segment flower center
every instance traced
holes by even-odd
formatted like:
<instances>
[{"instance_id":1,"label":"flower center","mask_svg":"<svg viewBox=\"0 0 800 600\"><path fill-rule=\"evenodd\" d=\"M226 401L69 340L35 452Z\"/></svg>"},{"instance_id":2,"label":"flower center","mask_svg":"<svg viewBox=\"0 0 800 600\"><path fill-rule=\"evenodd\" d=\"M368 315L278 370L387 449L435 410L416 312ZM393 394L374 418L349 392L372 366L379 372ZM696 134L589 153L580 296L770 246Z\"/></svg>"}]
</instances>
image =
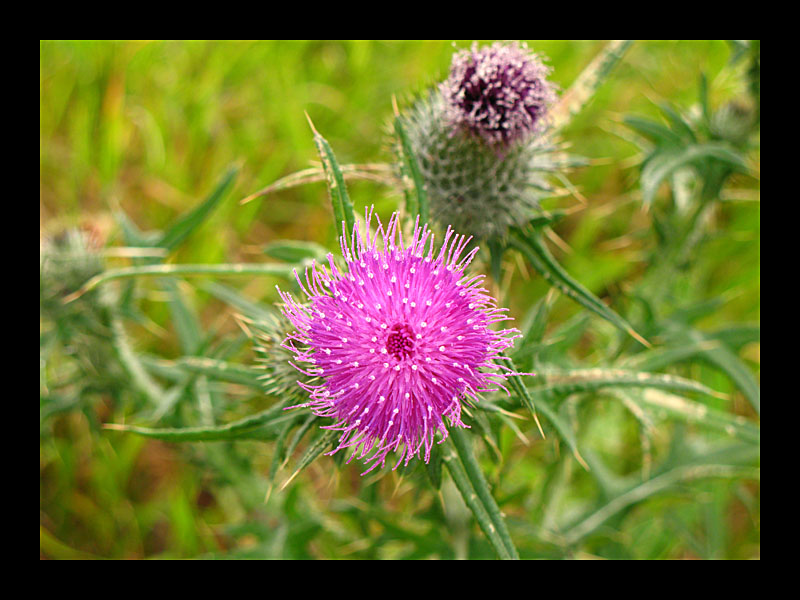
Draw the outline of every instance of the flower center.
<instances>
[{"instance_id":1,"label":"flower center","mask_svg":"<svg viewBox=\"0 0 800 600\"><path fill-rule=\"evenodd\" d=\"M398 360L406 359L412 354L414 346L413 337L413 333L408 325L401 324L397 324L392 327L392 331L389 335L386 342L386 349L388 353Z\"/></svg>"}]
</instances>

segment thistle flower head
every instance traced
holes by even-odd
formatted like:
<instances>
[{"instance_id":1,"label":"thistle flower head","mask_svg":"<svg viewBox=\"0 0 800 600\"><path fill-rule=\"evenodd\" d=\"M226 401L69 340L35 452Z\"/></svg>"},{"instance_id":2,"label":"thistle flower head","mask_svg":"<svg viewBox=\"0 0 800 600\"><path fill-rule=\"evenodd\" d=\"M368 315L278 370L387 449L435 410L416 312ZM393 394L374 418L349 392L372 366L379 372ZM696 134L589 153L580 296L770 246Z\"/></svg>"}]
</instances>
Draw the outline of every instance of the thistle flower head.
<instances>
[{"instance_id":1,"label":"thistle flower head","mask_svg":"<svg viewBox=\"0 0 800 600\"><path fill-rule=\"evenodd\" d=\"M448 115L454 125L474 133L488 144L494 146L506 147L515 142L525 140L544 129L547 108L555 99L554 87L545 79L550 70L523 44L516 43L510 44L497 42L490 46L479 48L475 42L471 49L459 51L453 56L449 78L440 87L447 105Z\"/></svg>"},{"instance_id":2,"label":"thistle flower head","mask_svg":"<svg viewBox=\"0 0 800 600\"><path fill-rule=\"evenodd\" d=\"M282 311L297 329L284 340L284 346L295 353L295 368L316 381L298 383L310 396L302 406L309 408L317 415L335 420L325 428L342 432L334 452L352 447L351 459L356 456L370 466L365 473L385 463L388 452L401 454L394 468L416 456L428 462L437 431L443 441L448 435L446 419L451 426L462 427L461 406L477 401L480 393L502 389L501 381L514 372L502 364L503 354L520 334L517 329L492 330L493 323L510 319L481 285L483 275L469 276L464 273L478 248L464 254L470 239L449 229L437 254L431 232L417 223L410 243L405 246L396 212L385 227L378 221L376 233L370 234L369 227L373 214L365 214L366 232L356 224L349 236L344 227L340 240L346 267L340 270L329 253L328 266L315 264L305 272L305 285L296 277L310 303L301 305L289 293L278 290L284 303Z\"/></svg>"}]
</instances>

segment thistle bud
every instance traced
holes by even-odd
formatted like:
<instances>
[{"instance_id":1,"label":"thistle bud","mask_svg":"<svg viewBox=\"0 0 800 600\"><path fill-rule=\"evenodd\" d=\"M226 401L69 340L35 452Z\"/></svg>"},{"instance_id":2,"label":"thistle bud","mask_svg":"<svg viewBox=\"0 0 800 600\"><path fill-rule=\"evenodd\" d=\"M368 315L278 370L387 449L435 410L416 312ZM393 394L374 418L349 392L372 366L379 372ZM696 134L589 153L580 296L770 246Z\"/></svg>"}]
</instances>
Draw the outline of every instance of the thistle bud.
<instances>
[{"instance_id":1,"label":"thistle bud","mask_svg":"<svg viewBox=\"0 0 800 600\"><path fill-rule=\"evenodd\" d=\"M555 98L553 86L544 79L548 71L536 55L520 45L495 44L486 48L459 52L454 55L449 79L421 98L400 116L420 170L433 219L482 239L503 236L510 226L523 226L533 217L540 200L549 194L548 173L556 169L556 146L544 133L547 121L547 107Z\"/></svg>"}]
</instances>

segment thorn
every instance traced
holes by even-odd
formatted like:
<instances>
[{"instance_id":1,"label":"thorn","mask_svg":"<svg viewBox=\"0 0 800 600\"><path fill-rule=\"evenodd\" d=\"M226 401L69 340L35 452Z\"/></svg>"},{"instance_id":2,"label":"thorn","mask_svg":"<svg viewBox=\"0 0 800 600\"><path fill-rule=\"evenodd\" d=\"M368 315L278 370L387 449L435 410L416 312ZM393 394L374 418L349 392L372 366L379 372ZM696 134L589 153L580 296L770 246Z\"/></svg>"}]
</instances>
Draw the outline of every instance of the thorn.
<instances>
[{"instance_id":1,"label":"thorn","mask_svg":"<svg viewBox=\"0 0 800 600\"><path fill-rule=\"evenodd\" d=\"M316 129L307 111L303 111L308 121L310 127L315 136L319 136L320 135L318 131Z\"/></svg>"},{"instance_id":2,"label":"thorn","mask_svg":"<svg viewBox=\"0 0 800 600\"><path fill-rule=\"evenodd\" d=\"M103 429L113 430L118 431L126 431L130 428L124 424L110 423L106 423L102 425Z\"/></svg>"},{"instance_id":3,"label":"thorn","mask_svg":"<svg viewBox=\"0 0 800 600\"><path fill-rule=\"evenodd\" d=\"M628 327L626 331L635 339L643 345L649 349L653 347L652 344L639 334L631 327Z\"/></svg>"},{"instance_id":4,"label":"thorn","mask_svg":"<svg viewBox=\"0 0 800 600\"><path fill-rule=\"evenodd\" d=\"M546 440L547 439L540 422L538 418L538 414L534 411L533 413L533 417L539 431L542 437L542 439Z\"/></svg>"},{"instance_id":5,"label":"thorn","mask_svg":"<svg viewBox=\"0 0 800 600\"><path fill-rule=\"evenodd\" d=\"M299 474L300 470L297 470L284 482L279 491L283 491L293 480L298 474Z\"/></svg>"}]
</instances>

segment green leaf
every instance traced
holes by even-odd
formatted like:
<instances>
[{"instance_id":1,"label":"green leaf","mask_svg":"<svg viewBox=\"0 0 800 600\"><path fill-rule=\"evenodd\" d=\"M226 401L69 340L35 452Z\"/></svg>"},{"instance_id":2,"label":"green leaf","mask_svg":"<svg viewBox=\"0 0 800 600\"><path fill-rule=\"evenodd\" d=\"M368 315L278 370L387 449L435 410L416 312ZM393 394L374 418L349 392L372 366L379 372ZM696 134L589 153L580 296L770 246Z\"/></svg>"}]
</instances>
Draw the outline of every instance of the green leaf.
<instances>
[{"instance_id":1,"label":"green leaf","mask_svg":"<svg viewBox=\"0 0 800 600\"><path fill-rule=\"evenodd\" d=\"M711 159L737 170L746 171L746 166L741 156L724 144L716 142L709 142L701 144L694 144L679 148L665 150L651 157L642 169L641 178L641 185L643 200L646 207L652 204L661 182L678 170L689 165L696 165L704 160Z\"/></svg>"},{"instance_id":2,"label":"green leaf","mask_svg":"<svg viewBox=\"0 0 800 600\"><path fill-rule=\"evenodd\" d=\"M289 479L281 486L281 490L285 489L297 475L327 450L331 447L339 433L337 430L324 430L309 446L299 461L295 470Z\"/></svg>"},{"instance_id":3,"label":"green leaf","mask_svg":"<svg viewBox=\"0 0 800 600\"><path fill-rule=\"evenodd\" d=\"M291 414L286 414L283 409L286 402L284 401L256 414L224 425L205 427L166 428L151 428L118 424L106 424L105 428L117 431L129 432L148 437L173 442L212 441L247 439L260 439L259 432L268 426L272 426L295 417Z\"/></svg>"},{"instance_id":4,"label":"green leaf","mask_svg":"<svg viewBox=\"0 0 800 600\"><path fill-rule=\"evenodd\" d=\"M622 58L633 43L633 40L612 40L606 46L581 73L572 85L561 97L558 103L552 110L552 116L555 127L562 127L590 101L599 88Z\"/></svg>"},{"instance_id":5,"label":"green leaf","mask_svg":"<svg viewBox=\"0 0 800 600\"><path fill-rule=\"evenodd\" d=\"M215 282L208 282L202 288L219 300L224 302L239 310L247 316L254 319L265 319L270 320L275 318L275 311L270 307L247 298L234 288Z\"/></svg>"},{"instance_id":6,"label":"green leaf","mask_svg":"<svg viewBox=\"0 0 800 600\"><path fill-rule=\"evenodd\" d=\"M211 380L239 384L261 391L263 387L260 379L261 371L237 364L211 358L186 356L177 360L176 365L186 372L204 376Z\"/></svg>"},{"instance_id":7,"label":"green leaf","mask_svg":"<svg viewBox=\"0 0 800 600\"><path fill-rule=\"evenodd\" d=\"M518 230L512 230L509 240L511 246L517 249L527 258L530 263L546 280L551 285L581 305L599 315L630 335L645 346L649 346L648 342L637 333L628 322L608 307L599 299L581 284L570 276L556 261L547 249L542 240L538 231L530 231L527 236Z\"/></svg>"},{"instance_id":8,"label":"green leaf","mask_svg":"<svg viewBox=\"0 0 800 600\"><path fill-rule=\"evenodd\" d=\"M479 498L461 461L451 445L448 445L442 449L442 457L450 473L457 488L461 494L464 501L473 514L479 526L497 554L502 559L511 559L515 558L500 535L492 521L486 508Z\"/></svg>"},{"instance_id":9,"label":"green leaf","mask_svg":"<svg viewBox=\"0 0 800 600\"><path fill-rule=\"evenodd\" d=\"M417 159L404 127L401 116L397 114L394 120L394 129L400 144L403 160L403 173L411 179L415 192L407 197L408 204L407 209L410 216L420 215L420 224L428 223L429 217L429 211L426 188Z\"/></svg>"},{"instance_id":10,"label":"green leaf","mask_svg":"<svg viewBox=\"0 0 800 600\"><path fill-rule=\"evenodd\" d=\"M263 249L264 254L276 259L291 263L301 263L313 259L319 261L323 261L329 253L327 249L319 244L311 242L288 240L280 240L267 244Z\"/></svg>"},{"instance_id":11,"label":"green leaf","mask_svg":"<svg viewBox=\"0 0 800 600\"><path fill-rule=\"evenodd\" d=\"M202 276L206 275L225 276L261 276L265 275L287 277L292 276L294 268L290 265L276 264L265 264L238 263L234 264L170 264L148 265L115 269L110 269L90 279L79 291L64 299L65 303L71 302L100 285L113 280L149 276L158 277L181 276Z\"/></svg>"},{"instance_id":12,"label":"green leaf","mask_svg":"<svg viewBox=\"0 0 800 600\"><path fill-rule=\"evenodd\" d=\"M665 102L658 105L660 109L667 117L672 125L672 129L685 141L691 143L697 142L697 138L690 125L683 116L668 103Z\"/></svg>"},{"instance_id":13,"label":"green leaf","mask_svg":"<svg viewBox=\"0 0 800 600\"><path fill-rule=\"evenodd\" d=\"M665 125L651 120L632 115L623 118L623 123L633 130L651 140L658 146L663 147L668 146L681 147L684 143L680 136Z\"/></svg>"},{"instance_id":14,"label":"green leaf","mask_svg":"<svg viewBox=\"0 0 800 600\"><path fill-rule=\"evenodd\" d=\"M344 177L329 143L316 130L308 115L306 115L314 135L314 141L321 159L325 173L337 231L344 221L348 237L353 230L355 223L352 204L347 191Z\"/></svg>"},{"instance_id":15,"label":"green leaf","mask_svg":"<svg viewBox=\"0 0 800 600\"><path fill-rule=\"evenodd\" d=\"M642 502L651 497L692 481L709 478L724 478L759 477L759 469L741 464L730 464L726 461L715 462L710 455L664 469L644 482L636 482L617 495L608 499L575 521L563 534L562 540L565 545L573 545L578 543L596 530L613 517L631 506ZM714 453L718 455L724 454L732 456L738 452L726 451Z\"/></svg>"},{"instance_id":16,"label":"green leaf","mask_svg":"<svg viewBox=\"0 0 800 600\"><path fill-rule=\"evenodd\" d=\"M509 556L514 559L519 559L518 554L509 533L503 516L492 495L488 484L474 454L470 437L462 428L452 427L450 433L455 447L470 483L504 545Z\"/></svg>"},{"instance_id":17,"label":"green leaf","mask_svg":"<svg viewBox=\"0 0 800 600\"><path fill-rule=\"evenodd\" d=\"M590 470L589 466L581 454L578 445L576 434L573 428L558 412L551 402L551 395L545 391L533 394L535 397L536 406L555 429L560 438L567 444L575 458L582 467L588 471ZM529 404L533 405L533 400L531 399ZM528 389L528 393L535 390ZM531 397L526 394L527 398Z\"/></svg>"},{"instance_id":18,"label":"green leaf","mask_svg":"<svg viewBox=\"0 0 800 600\"><path fill-rule=\"evenodd\" d=\"M168 302L173 325L183 354L192 355L198 353L202 340L202 330L198 319L194 312L188 304L175 279L167 278L162 283L169 297Z\"/></svg>"},{"instance_id":19,"label":"green leaf","mask_svg":"<svg viewBox=\"0 0 800 600\"><path fill-rule=\"evenodd\" d=\"M443 460L441 451L438 444L432 447L431 451L430 460L425 465L426 473L434 489L438 491L441 487L442 479L442 468Z\"/></svg>"},{"instance_id":20,"label":"green leaf","mask_svg":"<svg viewBox=\"0 0 800 600\"><path fill-rule=\"evenodd\" d=\"M671 417L710 428L751 443L760 444L760 427L742 416L734 415L712 408L700 403L656 389L649 389L640 394L632 394L627 397L642 408L666 414Z\"/></svg>"},{"instance_id":21,"label":"green leaf","mask_svg":"<svg viewBox=\"0 0 800 600\"><path fill-rule=\"evenodd\" d=\"M155 245L171 251L178 247L207 217L223 198L234 181L239 170L239 166L230 166L210 195L199 205L178 219L163 235Z\"/></svg>"},{"instance_id":22,"label":"green leaf","mask_svg":"<svg viewBox=\"0 0 800 600\"><path fill-rule=\"evenodd\" d=\"M661 389L684 392L695 392L716 397L721 397L719 393L698 382L673 375L661 374L619 369L598 368L561 370L543 369L538 372L546 381L546 385L539 387L528 387L531 393L549 392L557 394L569 394L595 391L607 387L628 387Z\"/></svg>"}]
</instances>

